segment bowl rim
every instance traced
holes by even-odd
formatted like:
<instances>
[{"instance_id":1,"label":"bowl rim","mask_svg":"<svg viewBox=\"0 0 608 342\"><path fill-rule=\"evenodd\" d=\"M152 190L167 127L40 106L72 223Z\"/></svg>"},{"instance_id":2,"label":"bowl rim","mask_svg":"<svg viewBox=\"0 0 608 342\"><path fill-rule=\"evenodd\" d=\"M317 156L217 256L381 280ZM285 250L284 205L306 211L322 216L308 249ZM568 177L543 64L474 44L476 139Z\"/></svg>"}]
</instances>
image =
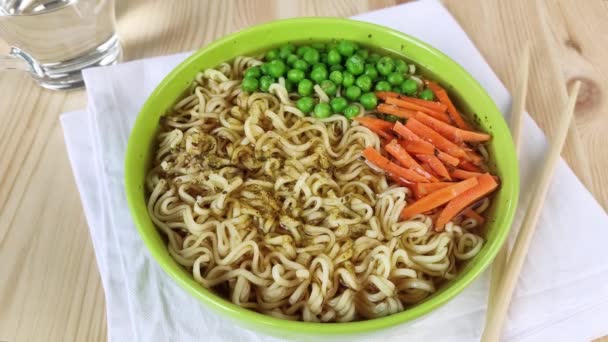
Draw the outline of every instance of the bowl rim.
<instances>
[{"instance_id":1,"label":"bowl rim","mask_svg":"<svg viewBox=\"0 0 608 342\"><path fill-rule=\"evenodd\" d=\"M298 18L278 20L254 26L225 36L200 49L183 61L168 74L148 97L137 117L129 137L125 159L125 191L130 212L139 234L152 257L171 278L200 301L210 308L240 322L268 329L324 335L350 334L374 331L407 322L424 315L444 304L453 298L481 274L492 261L507 238L514 217L519 195L519 168L509 129L499 109L483 87L460 65L442 52L418 39L396 30L379 25L350 19L322 17L302 17ZM187 280L182 271L160 254L167 253L166 245L161 251L154 244L145 218L149 216L148 212L140 212L137 208L139 203L147 200L139 197L136 189L142 186L141 181L135 174L133 158L141 149L133 138L137 133L142 121L147 119L145 113L154 112L152 99L161 95L179 73L198 60L208 52L240 35L260 30L277 29L286 24L294 22L307 22L315 25L330 24L343 24L362 29L382 30L387 33L434 54L438 58L466 76L459 81L459 86L466 87L483 97L489 108L484 114L490 116L498 116L498 131L509 136L506 142L507 155L501 156L505 161L501 169L507 166L511 180L508 184L502 183L499 191L506 192L506 207L500 216L502 220L495 238L491 241L486 240L487 258L476 260L472 267L440 291L422 302L397 313L383 317L366 320L340 323L325 323L294 321L277 318L238 306L198 284L194 287L192 276ZM153 224L154 232L160 234ZM407 57L407 52L399 54Z\"/></svg>"}]
</instances>

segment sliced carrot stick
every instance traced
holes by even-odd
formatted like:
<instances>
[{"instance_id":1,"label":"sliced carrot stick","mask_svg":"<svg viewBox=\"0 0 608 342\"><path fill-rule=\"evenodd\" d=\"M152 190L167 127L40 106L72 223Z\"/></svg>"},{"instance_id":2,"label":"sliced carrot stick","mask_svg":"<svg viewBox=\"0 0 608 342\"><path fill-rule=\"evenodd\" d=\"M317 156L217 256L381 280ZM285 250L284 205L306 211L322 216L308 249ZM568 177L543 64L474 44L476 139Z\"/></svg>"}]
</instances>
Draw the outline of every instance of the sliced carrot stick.
<instances>
[{"instance_id":1,"label":"sliced carrot stick","mask_svg":"<svg viewBox=\"0 0 608 342\"><path fill-rule=\"evenodd\" d=\"M393 175L404 179L408 181L417 182L429 182L429 180L421 175L411 170L401 167L384 157L377 151L371 147L367 147L367 148L363 150L363 156L371 163L383 170Z\"/></svg>"},{"instance_id":2,"label":"sliced carrot stick","mask_svg":"<svg viewBox=\"0 0 608 342\"><path fill-rule=\"evenodd\" d=\"M354 118L354 120L369 128L370 127L376 127L383 130L391 130L394 125L393 123L380 119L371 117L367 117L363 116L364 117L358 117Z\"/></svg>"},{"instance_id":3,"label":"sliced carrot stick","mask_svg":"<svg viewBox=\"0 0 608 342\"><path fill-rule=\"evenodd\" d=\"M484 223L485 221L484 217L479 214L474 210L470 207L463 210L462 214L468 218L470 218L475 219L478 225L480 225ZM432 184L431 183L428 183L428 184ZM435 184L436 183L432 183L433 184Z\"/></svg>"},{"instance_id":4,"label":"sliced carrot stick","mask_svg":"<svg viewBox=\"0 0 608 342\"><path fill-rule=\"evenodd\" d=\"M436 111L440 112L444 112L448 109L446 105L439 102L425 100L406 96L400 94L399 98L405 101L413 103L427 108Z\"/></svg>"},{"instance_id":5,"label":"sliced carrot stick","mask_svg":"<svg viewBox=\"0 0 608 342\"><path fill-rule=\"evenodd\" d=\"M463 161L458 164L459 168L460 168L467 171L483 173L484 172L483 169L476 165L468 161Z\"/></svg>"},{"instance_id":6,"label":"sliced carrot stick","mask_svg":"<svg viewBox=\"0 0 608 342\"><path fill-rule=\"evenodd\" d=\"M408 119L415 116L415 111L410 110L397 107L392 105L386 104L379 104L376 109L378 111L382 113L394 115L399 117Z\"/></svg>"},{"instance_id":7,"label":"sliced carrot stick","mask_svg":"<svg viewBox=\"0 0 608 342\"><path fill-rule=\"evenodd\" d=\"M441 176L436 173L428 163L424 162L421 165L423 169L437 179L441 178Z\"/></svg>"},{"instance_id":8,"label":"sliced carrot stick","mask_svg":"<svg viewBox=\"0 0 608 342\"><path fill-rule=\"evenodd\" d=\"M435 229L438 231L442 231L446 223L447 223L456 216L464 209L469 206L482 197L485 196L494 190L499 185L490 174L484 174L477 178L472 178L465 181L464 182L475 179L477 183L474 187L470 188L464 192L450 200L449 202L441 212L435 223Z\"/></svg>"},{"instance_id":9,"label":"sliced carrot stick","mask_svg":"<svg viewBox=\"0 0 608 342\"><path fill-rule=\"evenodd\" d=\"M471 128L462 117L453 104L450 99L446 91L435 82L427 81L427 85L433 92L439 101L447 106L447 110L449 115L459 128L467 130L471 130Z\"/></svg>"},{"instance_id":10,"label":"sliced carrot stick","mask_svg":"<svg viewBox=\"0 0 608 342\"><path fill-rule=\"evenodd\" d=\"M414 133L400 122L396 122L393 127L393 131L394 131L408 141L423 141L419 136ZM427 143L431 148L434 148L433 144Z\"/></svg>"},{"instance_id":11,"label":"sliced carrot stick","mask_svg":"<svg viewBox=\"0 0 608 342\"><path fill-rule=\"evenodd\" d=\"M419 111L430 115L446 123L450 123L450 117L446 114L442 112L432 110L417 104L397 98L390 97L386 99L386 103L397 106L397 107L413 111Z\"/></svg>"},{"instance_id":12,"label":"sliced carrot stick","mask_svg":"<svg viewBox=\"0 0 608 342\"><path fill-rule=\"evenodd\" d=\"M469 142L481 142L489 140L491 137L487 134L464 130L458 128L436 119L422 112L417 112L415 118L424 124L432 128L439 133L450 140L456 143Z\"/></svg>"},{"instance_id":13,"label":"sliced carrot stick","mask_svg":"<svg viewBox=\"0 0 608 342\"><path fill-rule=\"evenodd\" d=\"M455 169L450 172L451 176L457 179L467 179L472 178L479 177L483 174L481 173L468 171L460 169Z\"/></svg>"},{"instance_id":14,"label":"sliced carrot stick","mask_svg":"<svg viewBox=\"0 0 608 342\"><path fill-rule=\"evenodd\" d=\"M385 91L380 91L375 93L378 98L382 100L386 100L388 98L395 98L399 97L399 94L395 92Z\"/></svg>"},{"instance_id":15,"label":"sliced carrot stick","mask_svg":"<svg viewBox=\"0 0 608 342\"><path fill-rule=\"evenodd\" d=\"M429 127L423 124L414 118L410 118L406 124L406 128L408 128L423 139L431 143L435 146L440 150L453 156L460 158L466 159L466 154L464 150L460 147L447 139Z\"/></svg>"},{"instance_id":16,"label":"sliced carrot stick","mask_svg":"<svg viewBox=\"0 0 608 342\"><path fill-rule=\"evenodd\" d=\"M422 198L410 205L405 207L401 213L401 219L408 219L417 214L423 213L440 206L450 201L478 184L477 178L472 178L454 184L434 192Z\"/></svg>"},{"instance_id":17,"label":"sliced carrot stick","mask_svg":"<svg viewBox=\"0 0 608 342\"><path fill-rule=\"evenodd\" d=\"M479 166L480 165L483 163L483 157L479 154L478 153L471 150L465 150L466 155L465 159L468 161L469 161L475 165Z\"/></svg>"},{"instance_id":18,"label":"sliced carrot stick","mask_svg":"<svg viewBox=\"0 0 608 342\"><path fill-rule=\"evenodd\" d=\"M436 149L435 155L443 162L452 166L458 166L460 162L461 161L457 158L452 156L444 152L437 150Z\"/></svg>"},{"instance_id":19,"label":"sliced carrot stick","mask_svg":"<svg viewBox=\"0 0 608 342\"><path fill-rule=\"evenodd\" d=\"M417 198L420 198L425 196L431 193L444 188L451 185L456 184L453 182L438 182L434 183L417 183L413 186L413 190Z\"/></svg>"},{"instance_id":20,"label":"sliced carrot stick","mask_svg":"<svg viewBox=\"0 0 608 342\"><path fill-rule=\"evenodd\" d=\"M443 178L448 179L446 180L451 180L451 177L447 169L443 163L435 155L429 154L417 154L416 157L423 162L427 163L432 169L436 173Z\"/></svg>"},{"instance_id":21,"label":"sliced carrot stick","mask_svg":"<svg viewBox=\"0 0 608 342\"><path fill-rule=\"evenodd\" d=\"M393 140L385 146L385 150L392 156L404 167L414 171L418 173L423 176L430 181L437 182L438 180L433 176L422 168L415 159L410 156L409 154L402 146L398 144L397 140Z\"/></svg>"},{"instance_id":22,"label":"sliced carrot stick","mask_svg":"<svg viewBox=\"0 0 608 342\"><path fill-rule=\"evenodd\" d=\"M358 122L383 138L389 140L393 137L390 132L393 125L392 123L387 121L375 118L369 117L358 117L353 120Z\"/></svg>"},{"instance_id":23,"label":"sliced carrot stick","mask_svg":"<svg viewBox=\"0 0 608 342\"><path fill-rule=\"evenodd\" d=\"M431 154L436 155L439 159L448 164L454 166L458 166L461 160L444 152L440 151L434 146L430 143L421 139L420 137L407 128L398 121L393 128L394 131L404 138L409 143L401 142L401 143L408 152L413 153Z\"/></svg>"}]
</instances>

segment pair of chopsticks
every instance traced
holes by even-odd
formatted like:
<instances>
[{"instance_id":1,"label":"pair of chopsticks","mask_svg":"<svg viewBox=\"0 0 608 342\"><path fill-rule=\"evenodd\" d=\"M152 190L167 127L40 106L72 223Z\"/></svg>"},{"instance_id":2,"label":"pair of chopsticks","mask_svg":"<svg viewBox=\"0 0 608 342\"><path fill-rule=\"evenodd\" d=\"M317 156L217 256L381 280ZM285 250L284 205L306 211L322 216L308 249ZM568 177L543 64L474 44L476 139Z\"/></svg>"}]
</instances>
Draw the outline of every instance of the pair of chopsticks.
<instances>
[{"instance_id":1,"label":"pair of chopsticks","mask_svg":"<svg viewBox=\"0 0 608 342\"><path fill-rule=\"evenodd\" d=\"M557 132L551 143L549 152L545 160L530 203L528 207L511 253L509 256L506 242L496 258L493 265L488 309L484 331L482 337L483 342L498 342L513 293L527 253L550 183L562 150L573 115L577 97L580 87L580 81L575 81L566 106L560 118ZM514 95L511 113L511 129L516 150L519 155L521 129L527 91L530 55L530 45L528 41L524 46L518 83Z\"/></svg>"}]
</instances>

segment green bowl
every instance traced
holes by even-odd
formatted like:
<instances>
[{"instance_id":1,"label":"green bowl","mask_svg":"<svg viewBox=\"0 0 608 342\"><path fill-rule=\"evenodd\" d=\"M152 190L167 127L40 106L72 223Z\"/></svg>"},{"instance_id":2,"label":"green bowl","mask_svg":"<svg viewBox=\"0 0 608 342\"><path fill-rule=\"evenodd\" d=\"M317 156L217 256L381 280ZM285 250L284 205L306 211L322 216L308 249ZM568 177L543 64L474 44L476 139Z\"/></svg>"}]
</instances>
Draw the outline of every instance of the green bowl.
<instances>
[{"instance_id":1,"label":"green bowl","mask_svg":"<svg viewBox=\"0 0 608 342\"><path fill-rule=\"evenodd\" d=\"M487 93L462 67L442 53L420 41L400 32L380 26L346 19L328 18L300 18L277 21L249 28L222 38L199 50L174 69L158 86L145 103L135 123L128 142L125 165L125 189L131 213L140 235L151 254L169 276L203 304L219 314L253 330L284 337L300 336L304 334L328 335L364 333L393 326L409 321L428 313L453 298L482 273L496 255L508 235L516 207L519 189L518 163L509 130L500 112ZM486 242L479 254L465 265L457 277L445 285L426 300L402 312L381 318L347 323L314 323L287 321L242 308L219 296L197 283L188 271L173 260L168 252L166 243L155 227L146 209L145 177L152 159L159 119L181 96L199 71L211 67L240 55L249 55L272 48L287 42L328 41L335 38L349 40L393 54L398 55L416 64L422 73L438 81L447 88L457 105L478 124L479 128L493 136L488 150L492 157L491 166L501 180L501 186L493 200L486 226Z\"/></svg>"}]
</instances>

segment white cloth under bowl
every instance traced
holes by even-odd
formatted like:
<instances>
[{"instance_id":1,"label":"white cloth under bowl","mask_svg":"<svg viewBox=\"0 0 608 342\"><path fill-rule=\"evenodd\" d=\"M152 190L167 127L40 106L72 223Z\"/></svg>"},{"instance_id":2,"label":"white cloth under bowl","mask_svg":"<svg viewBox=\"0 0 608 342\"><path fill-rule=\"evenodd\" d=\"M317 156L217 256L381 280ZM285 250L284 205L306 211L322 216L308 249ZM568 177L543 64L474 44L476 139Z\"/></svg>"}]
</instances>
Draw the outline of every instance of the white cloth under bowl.
<instances>
[{"instance_id":1,"label":"white cloth under bowl","mask_svg":"<svg viewBox=\"0 0 608 342\"><path fill-rule=\"evenodd\" d=\"M186 54L130 62L114 66L85 70L84 77L88 93L87 111L68 113L61 117L67 148L89 226L105 294L110 341L267 341L275 338L246 330L210 311L167 276L150 256L138 234L129 213L123 188L123 169L125 150L131 127L145 99L166 74L185 58ZM564 162L560 160L515 296L503 336L504 341L582 341L608 334L608 219L605 213ZM458 24L438 1L431 0L411 3L357 16L353 19L385 25L419 38L447 54L472 74L490 94L503 113L508 113L510 98L505 88ZM421 341L478 341L483 324L488 288L488 271L452 301L418 320L387 330L364 336L349 336L346 340ZM526 203L532 172L541 162L547 146L546 137L527 115L524 122L521 171L522 185L522 203ZM519 221L524 210L520 207L517 215ZM428 29L428 22L434 23L432 31Z\"/></svg>"}]
</instances>

